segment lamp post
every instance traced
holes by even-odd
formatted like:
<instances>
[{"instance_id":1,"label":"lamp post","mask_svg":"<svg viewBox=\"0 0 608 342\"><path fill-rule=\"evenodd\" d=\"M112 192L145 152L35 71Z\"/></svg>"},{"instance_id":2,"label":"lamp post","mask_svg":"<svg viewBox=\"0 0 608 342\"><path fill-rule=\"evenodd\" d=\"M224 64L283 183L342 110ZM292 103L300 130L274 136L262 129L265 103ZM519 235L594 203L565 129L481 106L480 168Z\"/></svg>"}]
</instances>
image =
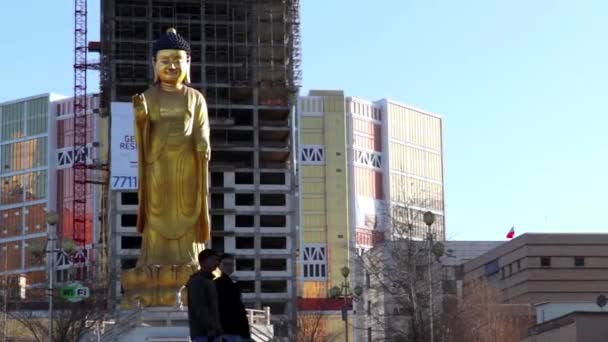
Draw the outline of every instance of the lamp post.
<instances>
[{"instance_id":1,"label":"lamp post","mask_svg":"<svg viewBox=\"0 0 608 342\"><path fill-rule=\"evenodd\" d=\"M3 304L4 308L3 321L4 325L3 326L3 341L6 342L8 333L8 292L9 288L8 281L8 244L7 244L1 248L4 252L4 294L3 299L4 303Z\"/></svg>"},{"instance_id":2,"label":"lamp post","mask_svg":"<svg viewBox=\"0 0 608 342\"><path fill-rule=\"evenodd\" d=\"M54 284L55 264L56 242L56 225L59 219L57 213L53 211L49 211L46 216L46 221L48 226L47 235L47 248L48 272L48 282L47 295L49 300L48 311L48 320L49 318L48 327L48 341L53 342L53 298Z\"/></svg>"},{"instance_id":3,"label":"lamp post","mask_svg":"<svg viewBox=\"0 0 608 342\"><path fill-rule=\"evenodd\" d=\"M433 238L431 230L431 227L435 220L435 216L432 212L428 211L423 214L423 219L428 228L428 238L429 242L428 255L428 268L429 290L429 301L430 335L430 342L434 342L434 323L433 300L433 295L432 272L432 268L433 242Z\"/></svg>"},{"instance_id":4,"label":"lamp post","mask_svg":"<svg viewBox=\"0 0 608 342\"><path fill-rule=\"evenodd\" d=\"M342 316L344 323L345 331L345 342L348 342L348 300L349 290L348 277L350 273L350 269L346 266L341 268L341 273L344 278L342 285L341 293L343 297L343 301Z\"/></svg>"},{"instance_id":5,"label":"lamp post","mask_svg":"<svg viewBox=\"0 0 608 342\"><path fill-rule=\"evenodd\" d=\"M348 277L350 273L350 269L346 266L341 268L341 273L344 278L343 283L339 286L335 286L329 289L329 297L334 299L339 298L341 295L343 299L342 311L342 318L344 322L345 332L345 341L348 342L348 299L350 298L355 301L363 294L363 290L361 286L355 286L351 293L351 290L348 281Z\"/></svg>"}]
</instances>

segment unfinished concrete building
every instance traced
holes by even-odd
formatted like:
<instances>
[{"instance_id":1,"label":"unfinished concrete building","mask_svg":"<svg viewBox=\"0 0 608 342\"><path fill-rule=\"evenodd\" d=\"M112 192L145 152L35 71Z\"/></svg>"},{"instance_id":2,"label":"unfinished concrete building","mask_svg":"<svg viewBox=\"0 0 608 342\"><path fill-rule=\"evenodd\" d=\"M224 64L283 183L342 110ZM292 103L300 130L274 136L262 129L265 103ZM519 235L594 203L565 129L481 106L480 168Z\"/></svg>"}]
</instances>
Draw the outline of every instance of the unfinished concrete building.
<instances>
[{"instance_id":1,"label":"unfinished concrete building","mask_svg":"<svg viewBox=\"0 0 608 342\"><path fill-rule=\"evenodd\" d=\"M215 0L211 1L189 0L102 0L102 102L108 110L111 102L129 102L133 94L144 91L152 82L153 77L151 48L152 42L169 27L174 27L192 45L191 87L198 89L207 97L211 127L212 152L211 165L212 248L236 254L238 279L248 307L257 308L269 305L276 320L292 317L294 310L296 259L295 251L296 243L295 189L297 185L294 159L293 106L300 81L299 16L299 0ZM114 191L109 194L109 221L112 237L110 253L114 272L133 267L139 252L140 236L135 232L137 195L135 191ZM117 297L121 293L117 282Z\"/></svg>"}]
</instances>

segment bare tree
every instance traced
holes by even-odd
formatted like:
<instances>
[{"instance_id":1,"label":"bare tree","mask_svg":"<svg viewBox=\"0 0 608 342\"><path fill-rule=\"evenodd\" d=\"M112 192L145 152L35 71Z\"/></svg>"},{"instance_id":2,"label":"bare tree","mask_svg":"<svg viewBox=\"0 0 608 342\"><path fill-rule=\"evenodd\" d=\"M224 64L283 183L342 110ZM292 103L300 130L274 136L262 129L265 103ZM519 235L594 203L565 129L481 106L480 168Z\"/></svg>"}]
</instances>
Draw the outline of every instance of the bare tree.
<instances>
[{"instance_id":1,"label":"bare tree","mask_svg":"<svg viewBox=\"0 0 608 342\"><path fill-rule=\"evenodd\" d=\"M328 292L324 290L318 290L313 298L309 298L310 301L306 308L298 311L296 322L296 331L295 342L335 342L344 333L332 331L329 326L329 317L328 313L333 306L339 299L331 298L327 298Z\"/></svg>"},{"instance_id":2,"label":"bare tree","mask_svg":"<svg viewBox=\"0 0 608 342\"><path fill-rule=\"evenodd\" d=\"M296 342L332 342L336 341L343 334L329 331L328 326L328 315L320 311L313 311L311 312L299 312L297 318L297 329Z\"/></svg>"},{"instance_id":3,"label":"bare tree","mask_svg":"<svg viewBox=\"0 0 608 342\"><path fill-rule=\"evenodd\" d=\"M428 228L423 223L421 211L413 209L408 205L394 205L386 209L382 225L390 239L379 246L358 257L355 263L359 273L365 277L365 297L367 306L365 315L366 329L371 329L373 340L426 342L430 340L431 300L430 293L439 294L441 283L441 268L435 248L441 244L432 243L426 234ZM438 295L433 301L433 322L438 323L440 308L436 304ZM432 274L429 278L429 267Z\"/></svg>"},{"instance_id":4,"label":"bare tree","mask_svg":"<svg viewBox=\"0 0 608 342\"><path fill-rule=\"evenodd\" d=\"M460 305L446 313L443 341L500 342L513 342L520 341L521 336L532 323L532 317L529 304L506 304L502 303L499 290L491 286L485 281L478 281L467 286L465 296Z\"/></svg>"},{"instance_id":5,"label":"bare tree","mask_svg":"<svg viewBox=\"0 0 608 342\"><path fill-rule=\"evenodd\" d=\"M100 271L99 266L81 264L72 264L70 268L57 271L64 272L71 280L77 275L87 275L88 279L82 282L89 290L89 296L78 302L70 302L62 297L59 289L55 289L53 294L52 341L63 342L79 341L82 337L91 332L99 326L108 310L108 289L112 281L103 272L101 277L93 277L91 270ZM9 282L5 290L12 294L6 304L2 303L2 308L6 308L5 314L14 326L19 327L21 335L27 335L30 341L45 342L49 340L49 330L48 303L43 288L29 289L26 299L18 299L18 286L16 282ZM32 244L30 250L31 263L43 265L46 257L45 248L42 244ZM68 257L75 254L73 248L63 248L63 253Z\"/></svg>"},{"instance_id":6,"label":"bare tree","mask_svg":"<svg viewBox=\"0 0 608 342\"><path fill-rule=\"evenodd\" d=\"M103 319L104 315L107 311L106 288L90 282L90 296L79 302L72 303L61 298L56 294L54 299L53 326L52 341L60 342L74 342L79 341L82 337L96 329ZM39 342L48 341L49 331L49 322L48 313L45 309L46 303L42 302L22 301L9 302L10 306L7 312L8 319L18 324L14 324L23 328L21 332L26 331L28 336L31 340Z\"/></svg>"}]
</instances>

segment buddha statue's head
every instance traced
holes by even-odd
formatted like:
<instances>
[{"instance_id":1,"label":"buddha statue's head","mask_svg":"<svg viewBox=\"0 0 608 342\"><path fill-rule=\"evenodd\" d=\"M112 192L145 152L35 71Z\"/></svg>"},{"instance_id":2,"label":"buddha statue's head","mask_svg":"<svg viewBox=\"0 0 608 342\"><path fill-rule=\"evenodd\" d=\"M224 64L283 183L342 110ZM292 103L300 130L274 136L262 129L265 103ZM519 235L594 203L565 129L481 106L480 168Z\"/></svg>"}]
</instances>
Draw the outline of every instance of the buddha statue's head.
<instances>
[{"instance_id":1,"label":"buddha statue's head","mask_svg":"<svg viewBox=\"0 0 608 342\"><path fill-rule=\"evenodd\" d=\"M185 83L190 83L190 44L178 34L174 28L169 28L153 45L154 67L154 83L162 82L166 84L177 85Z\"/></svg>"}]
</instances>

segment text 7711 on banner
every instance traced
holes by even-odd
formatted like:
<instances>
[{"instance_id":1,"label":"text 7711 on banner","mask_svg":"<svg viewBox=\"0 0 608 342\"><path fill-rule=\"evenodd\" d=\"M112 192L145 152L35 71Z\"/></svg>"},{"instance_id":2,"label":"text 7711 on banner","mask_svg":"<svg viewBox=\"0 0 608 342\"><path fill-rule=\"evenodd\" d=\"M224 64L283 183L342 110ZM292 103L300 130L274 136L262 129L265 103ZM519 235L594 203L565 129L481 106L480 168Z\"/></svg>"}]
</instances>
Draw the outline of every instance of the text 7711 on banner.
<instances>
[{"instance_id":1,"label":"text 7711 on banner","mask_svg":"<svg viewBox=\"0 0 608 342\"><path fill-rule=\"evenodd\" d=\"M134 134L134 118L131 103L121 102L112 102L111 107L112 122L111 129L111 160L110 175L111 173L110 186L111 190L136 190L138 185L137 182L137 147Z\"/></svg>"}]
</instances>

